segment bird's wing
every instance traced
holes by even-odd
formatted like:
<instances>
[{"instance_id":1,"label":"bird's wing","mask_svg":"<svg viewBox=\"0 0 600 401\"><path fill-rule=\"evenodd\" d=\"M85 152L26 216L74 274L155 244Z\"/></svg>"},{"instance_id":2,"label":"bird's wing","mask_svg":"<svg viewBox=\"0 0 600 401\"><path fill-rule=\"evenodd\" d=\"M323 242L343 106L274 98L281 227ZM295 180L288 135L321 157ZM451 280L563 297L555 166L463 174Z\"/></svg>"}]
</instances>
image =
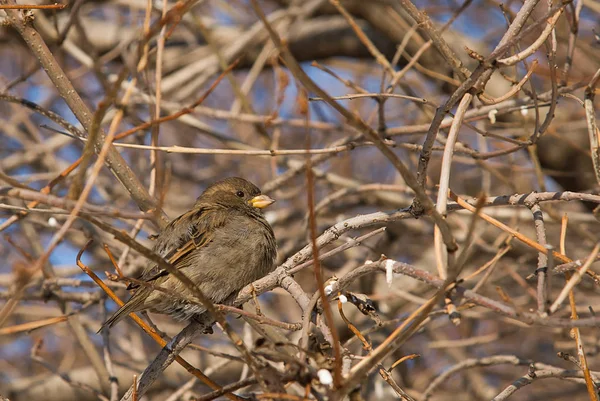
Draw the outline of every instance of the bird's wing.
<instances>
[{"instance_id":1,"label":"bird's wing","mask_svg":"<svg viewBox=\"0 0 600 401\"><path fill-rule=\"evenodd\" d=\"M228 220L223 212L210 207L199 207L185 213L173 220L159 235L153 250L160 255L174 267L178 267L178 262L192 251L203 247L212 241L215 231L226 224ZM142 273L140 279L144 281L153 281L160 277L167 275L168 271L159 268L155 264ZM131 289L139 287L139 285L131 283L127 289Z\"/></svg>"}]
</instances>

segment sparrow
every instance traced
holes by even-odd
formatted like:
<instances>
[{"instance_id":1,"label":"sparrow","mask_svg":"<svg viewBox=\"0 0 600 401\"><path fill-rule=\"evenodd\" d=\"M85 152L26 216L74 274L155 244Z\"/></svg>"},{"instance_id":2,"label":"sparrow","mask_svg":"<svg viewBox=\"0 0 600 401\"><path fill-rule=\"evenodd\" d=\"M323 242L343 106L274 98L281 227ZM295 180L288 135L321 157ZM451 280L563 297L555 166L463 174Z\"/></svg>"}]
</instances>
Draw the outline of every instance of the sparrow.
<instances>
[{"instance_id":1,"label":"sparrow","mask_svg":"<svg viewBox=\"0 0 600 401\"><path fill-rule=\"evenodd\" d=\"M231 304L243 287L265 276L274 269L277 250L275 237L271 227L264 217L262 210L276 201L261 193L260 189L245 179L237 177L230 177L212 184L199 196L192 209L174 219L158 234L153 250L190 279L210 301L216 304ZM138 288L130 299L103 324L99 331L111 327L132 312L148 311L169 315L177 320L186 321L205 312L206 308L201 304L188 302L181 298L193 298L192 292L179 280L150 262L143 271L139 280L164 288L167 292L160 291L148 286L129 284L128 289ZM170 292L182 296L177 298L168 295Z\"/></svg>"}]
</instances>

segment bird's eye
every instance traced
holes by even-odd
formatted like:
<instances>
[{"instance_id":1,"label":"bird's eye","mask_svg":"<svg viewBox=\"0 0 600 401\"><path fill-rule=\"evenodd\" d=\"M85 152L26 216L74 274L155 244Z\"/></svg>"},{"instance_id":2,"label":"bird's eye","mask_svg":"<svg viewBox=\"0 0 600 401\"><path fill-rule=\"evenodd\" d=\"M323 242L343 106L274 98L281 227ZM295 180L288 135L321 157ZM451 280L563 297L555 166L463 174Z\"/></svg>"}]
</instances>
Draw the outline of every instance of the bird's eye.
<instances>
[{"instance_id":1,"label":"bird's eye","mask_svg":"<svg viewBox=\"0 0 600 401\"><path fill-rule=\"evenodd\" d=\"M243 198L245 195L243 191L238 191L236 194L237 196Z\"/></svg>"}]
</instances>

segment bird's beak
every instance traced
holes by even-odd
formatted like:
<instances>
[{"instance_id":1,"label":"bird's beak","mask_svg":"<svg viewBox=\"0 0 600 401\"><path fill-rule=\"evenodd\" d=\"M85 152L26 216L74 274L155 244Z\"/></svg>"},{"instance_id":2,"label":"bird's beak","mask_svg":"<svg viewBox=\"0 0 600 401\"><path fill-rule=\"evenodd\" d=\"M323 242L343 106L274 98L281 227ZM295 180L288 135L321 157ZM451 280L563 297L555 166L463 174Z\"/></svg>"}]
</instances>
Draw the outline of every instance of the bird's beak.
<instances>
[{"instance_id":1,"label":"bird's beak","mask_svg":"<svg viewBox=\"0 0 600 401\"><path fill-rule=\"evenodd\" d=\"M255 197L248 201L248 203L252 206L256 208L262 209L267 207L273 203L275 202L275 200L266 195L260 195Z\"/></svg>"}]
</instances>

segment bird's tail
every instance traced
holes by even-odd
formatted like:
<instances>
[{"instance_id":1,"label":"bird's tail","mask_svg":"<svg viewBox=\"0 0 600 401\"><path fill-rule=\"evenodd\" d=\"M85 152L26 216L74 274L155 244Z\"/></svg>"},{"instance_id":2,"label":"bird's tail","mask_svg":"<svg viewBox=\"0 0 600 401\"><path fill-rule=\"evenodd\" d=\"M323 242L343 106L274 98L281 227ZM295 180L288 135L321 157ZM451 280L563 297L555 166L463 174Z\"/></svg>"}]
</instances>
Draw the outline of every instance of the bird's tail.
<instances>
[{"instance_id":1,"label":"bird's tail","mask_svg":"<svg viewBox=\"0 0 600 401\"><path fill-rule=\"evenodd\" d=\"M137 291L126 303L122 306L108 319L104 322L98 331L98 333L102 332L105 329L110 328L127 316L132 313L140 310L144 309L144 302L147 297L151 291L146 291L147 289L142 288Z\"/></svg>"}]
</instances>

